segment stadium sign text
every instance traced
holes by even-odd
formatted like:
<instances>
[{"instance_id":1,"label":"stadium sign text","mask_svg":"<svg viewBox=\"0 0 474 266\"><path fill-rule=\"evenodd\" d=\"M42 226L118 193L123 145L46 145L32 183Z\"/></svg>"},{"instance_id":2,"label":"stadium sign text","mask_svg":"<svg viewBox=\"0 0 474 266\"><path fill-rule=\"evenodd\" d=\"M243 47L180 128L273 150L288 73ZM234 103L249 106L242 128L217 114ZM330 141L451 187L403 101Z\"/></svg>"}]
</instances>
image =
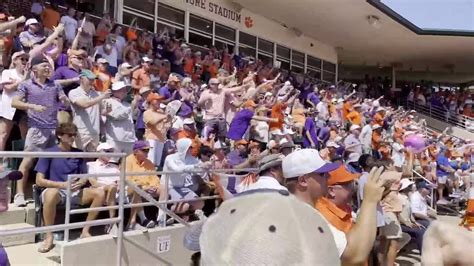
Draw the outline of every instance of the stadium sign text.
<instances>
[{"instance_id":1,"label":"stadium sign text","mask_svg":"<svg viewBox=\"0 0 474 266\"><path fill-rule=\"evenodd\" d=\"M241 15L240 13L210 1L204 0L184 0L185 3L203 9L227 19L240 23L241 23Z\"/></svg>"}]
</instances>

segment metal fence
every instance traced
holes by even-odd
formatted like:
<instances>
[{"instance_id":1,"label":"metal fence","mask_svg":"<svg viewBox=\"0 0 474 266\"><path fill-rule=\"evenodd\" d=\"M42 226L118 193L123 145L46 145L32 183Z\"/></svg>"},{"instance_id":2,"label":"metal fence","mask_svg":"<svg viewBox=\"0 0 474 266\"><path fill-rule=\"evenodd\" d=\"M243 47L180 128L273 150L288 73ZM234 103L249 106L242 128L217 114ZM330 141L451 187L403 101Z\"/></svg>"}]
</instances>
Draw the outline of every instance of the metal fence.
<instances>
[{"instance_id":1,"label":"metal fence","mask_svg":"<svg viewBox=\"0 0 474 266\"><path fill-rule=\"evenodd\" d=\"M448 123L454 126L462 128L471 132L474 132L474 119L470 117L463 115L450 112L449 110L438 107L433 106L428 103L425 105L420 104L415 101L410 101L408 99L404 105L409 109L412 109L420 113L428 116Z\"/></svg>"},{"instance_id":2,"label":"metal fence","mask_svg":"<svg viewBox=\"0 0 474 266\"><path fill-rule=\"evenodd\" d=\"M255 168L237 169L197 169L190 171L167 171L145 172L133 172L127 173L125 168L126 162L126 153L107 153L108 156L121 158L121 164L119 186L119 198L117 206L109 206L71 210L71 186L72 180L94 177L114 177L118 174L72 174L67 176L65 223L60 225L55 225L30 228L23 228L7 230L0 230L0 237L16 235L28 233L41 233L57 231L64 231L64 240L69 242L69 230L88 226L107 225L118 224L117 241L117 250L116 265L121 265L124 224L124 208L131 208L149 206L155 206L165 213L184 225L189 227L189 224L166 207L167 204L212 199L218 198L218 196L209 196L192 199L158 201L131 181L126 180L126 176L155 175L166 175L165 185L162 192L167 196L167 192L169 179L169 174L175 174L188 173L192 174L205 173L255 172L259 170ZM95 158L105 155L102 153L80 152L17 152L1 151L0 157L7 158L22 158L26 157L43 158ZM118 209L118 214L116 218L101 219L90 221L70 223L70 214L86 213L92 211L104 211L113 209ZM125 204L125 184L132 189L139 195L149 201L148 202L129 204Z\"/></svg>"}]
</instances>

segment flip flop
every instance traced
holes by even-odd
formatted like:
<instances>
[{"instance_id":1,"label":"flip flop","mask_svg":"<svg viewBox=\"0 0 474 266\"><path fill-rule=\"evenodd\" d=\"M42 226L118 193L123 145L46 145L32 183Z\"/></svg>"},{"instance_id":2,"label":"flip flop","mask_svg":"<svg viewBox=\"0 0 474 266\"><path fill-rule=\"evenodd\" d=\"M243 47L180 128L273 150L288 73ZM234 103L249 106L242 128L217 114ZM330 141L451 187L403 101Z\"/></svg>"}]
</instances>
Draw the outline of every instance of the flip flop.
<instances>
[{"instance_id":1,"label":"flip flop","mask_svg":"<svg viewBox=\"0 0 474 266\"><path fill-rule=\"evenodd\" d=\"M54 242L53 244L52 242L49 246L45 246L44 242L38 249L38 252L41 253L47 253L52 250L55 246Z\"/></svg>"}]
</instances>

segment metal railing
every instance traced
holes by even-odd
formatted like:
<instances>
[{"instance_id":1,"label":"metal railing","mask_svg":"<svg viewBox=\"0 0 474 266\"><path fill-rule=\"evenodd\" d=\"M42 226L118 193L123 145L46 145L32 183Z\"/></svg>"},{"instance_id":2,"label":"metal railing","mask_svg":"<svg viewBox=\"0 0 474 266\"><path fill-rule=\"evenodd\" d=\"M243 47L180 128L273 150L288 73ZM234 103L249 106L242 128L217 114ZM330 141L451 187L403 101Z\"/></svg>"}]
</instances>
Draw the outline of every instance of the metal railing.
<instances>
[{"instance_id":1,"label":"metal railing","mask_svg":"<svg viewBox=\"0 0 474 266\"><path fill-rule=\"evenodd\" d=\"M116 265L120 266L122 262L122 254L124 223L124 209L148 206L155 206L165 213L184 225L189 227L189 224L170 210L166 208L167 204L213 199L220 197L218 196L205 196L192 199L172 200L157 201L152 196L132 182L126 179L127 176L154 175L166 175L165 186L163 192L167 195L169 178L169 174L179 174L188 173L192 174L203 173L253 172L258 171L258 168L233 169L197 169L189 171L166 171L144 172L126 172L126 153L107 153L108 156L121 158L121 165L119 185L119 200L118 205L71 210L71 180L95 177L116 177L118 174L72 174L67 176L66 195L67 193L66 202L65 223L60 225L54 225L30 228L24 228L5 230L0 230L0 237L29 233L41 233L59 231L64 231L64 241L69 241L69 230L90 226L118 224L117 241ZM20 152L0 151L0 157L7 158L22 158L26 157L43 158L97 158L104 155L103 153L92 152ZM115 210L119 210L116 218L103 219L81 222L70 223L70 214L86 213L92 211L100 211ZM125 184L136 192L140 196L150 202L125 204Z\"/></svg>"},{"instance_id":2,"label":"metal railing","mask_svg":"<svg viewBox=\"0 0 474 266\"><path fill-rule=\"evenodd\" d=\"M416 171L417 170L412 169L412 173L416 175L417 177L422 179L430 185L431 191L431 196L430 207L434 209L436 209L435 199L435 195L434 193L436 184L435 184L431 181L426 178L421 174ZM413 176L412 178L414 178Z\"/></svg>"},{"instance_id":3,"label":"metal railing","mask_svg":"<svg viewBox=\"0 0 474 266\"><path fill-rule=\"evenodd\" d=\"M470 117L463 115L454 113L449 111L449 110L434 106L429 103L425 105L418 104L416 101L411 101L407 100L405 105L408 109L412 109L420 113L428 116L445 122L472 132L474 132L474 119Z\"/></svg>"}]
</instances>

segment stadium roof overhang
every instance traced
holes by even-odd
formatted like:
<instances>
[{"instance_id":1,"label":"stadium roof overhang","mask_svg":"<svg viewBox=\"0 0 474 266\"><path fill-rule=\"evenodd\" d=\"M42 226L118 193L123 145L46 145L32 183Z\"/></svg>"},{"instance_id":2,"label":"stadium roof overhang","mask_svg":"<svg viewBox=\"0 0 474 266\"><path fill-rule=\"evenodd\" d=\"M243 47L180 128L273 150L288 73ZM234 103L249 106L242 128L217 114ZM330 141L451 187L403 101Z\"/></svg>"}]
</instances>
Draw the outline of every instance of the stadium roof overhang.
<instances>
[{"instance_id":1,"label":"stadium roof overhang","mask_svg":"<svg viewBox=\"0 0 474 266\"><path fill-rule=\"evenodd\" d=\"M299 31L308 36L335 47L338 52L339 61L342 65L353 66L390 66L394 64L400 69L406 71L424 71L454 73L474 73L474 32L466 31L437 30L421 28L400 15L385 4L384 0L258 0L233 0L243 7L274 20L291 29ZM429 5L429 0L424 2Z\"/></svg>"}]
</instances>

